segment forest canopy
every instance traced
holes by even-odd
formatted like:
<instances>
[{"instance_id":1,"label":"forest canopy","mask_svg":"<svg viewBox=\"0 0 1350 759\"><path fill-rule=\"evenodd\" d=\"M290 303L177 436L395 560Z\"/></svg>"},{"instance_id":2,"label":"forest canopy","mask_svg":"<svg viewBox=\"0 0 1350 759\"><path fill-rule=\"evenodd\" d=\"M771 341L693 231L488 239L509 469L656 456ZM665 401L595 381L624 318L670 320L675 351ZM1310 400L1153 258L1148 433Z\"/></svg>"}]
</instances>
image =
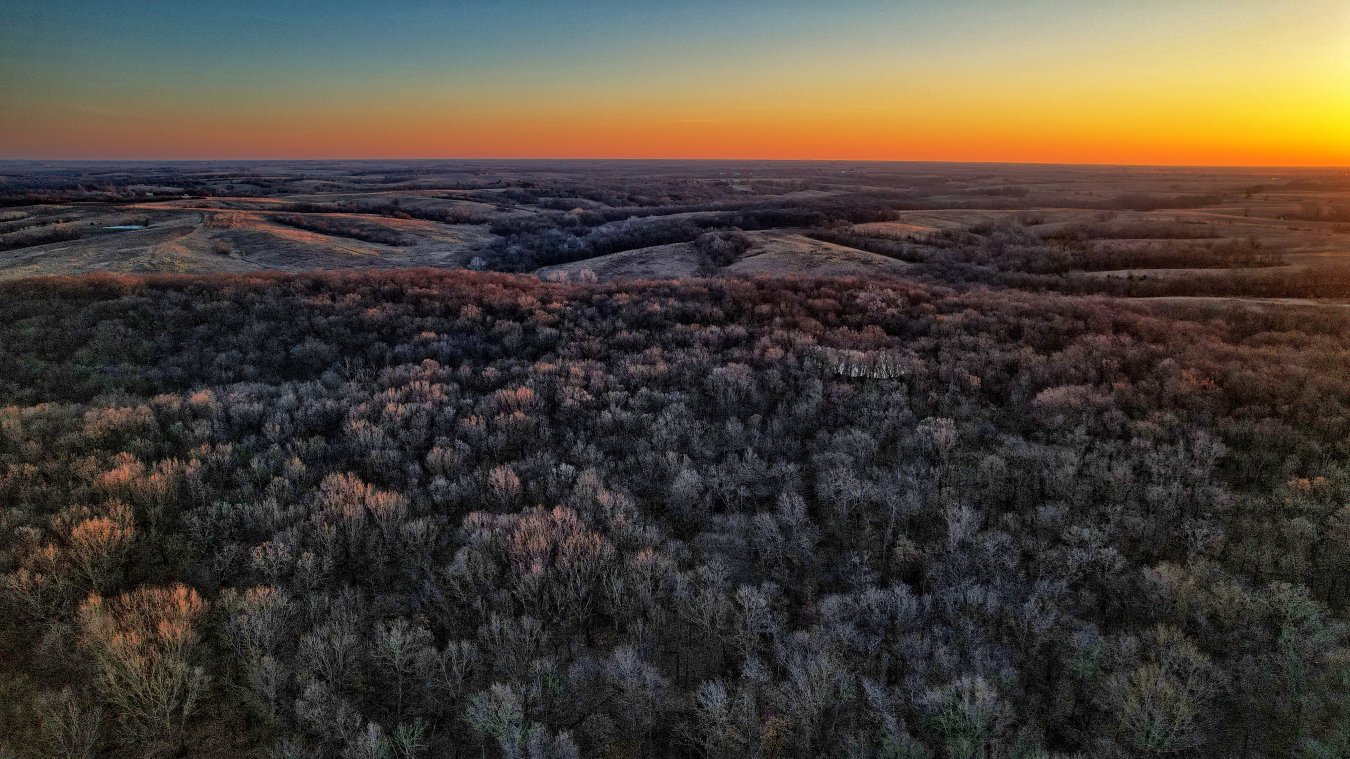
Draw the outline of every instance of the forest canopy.
<instances>
[{"instance_id":1,"label":"forest canopy","mask_svg":"<svg viewBox=\"0 0 1350 759\"><path fill-rule=\"evenodd\" d=\"M0 611L0 756L521 757L1343 757L1350 748L1350 318L1334 306L1215 312L1203 308L907 281L790 277L568 284L509 274L416 270L397 272L31 279L0 285ZM733 241L671 227L713 258Z\"/></svg>"}]
</instances>

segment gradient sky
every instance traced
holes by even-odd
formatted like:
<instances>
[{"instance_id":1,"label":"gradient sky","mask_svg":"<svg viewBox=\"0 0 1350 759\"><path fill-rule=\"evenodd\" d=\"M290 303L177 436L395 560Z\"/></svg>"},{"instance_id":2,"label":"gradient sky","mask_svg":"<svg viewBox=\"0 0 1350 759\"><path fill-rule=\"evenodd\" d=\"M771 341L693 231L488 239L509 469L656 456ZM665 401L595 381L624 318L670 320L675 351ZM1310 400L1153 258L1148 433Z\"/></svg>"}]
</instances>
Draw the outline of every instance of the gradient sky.
<instances>
[{"instance_id":1,"label":"gradient sky","mask_svg":"<svg viewBox=\"0 0 1350 759\"><path fill-rule=\"evenodd\" d=\"M255 2L6 0L0 19L0 158L151 158L582 157L799 158L1252 165L1350 165L1350 0L1083 0L744 2L486 0L482 2Z\"/></svg>"}]
</instances>

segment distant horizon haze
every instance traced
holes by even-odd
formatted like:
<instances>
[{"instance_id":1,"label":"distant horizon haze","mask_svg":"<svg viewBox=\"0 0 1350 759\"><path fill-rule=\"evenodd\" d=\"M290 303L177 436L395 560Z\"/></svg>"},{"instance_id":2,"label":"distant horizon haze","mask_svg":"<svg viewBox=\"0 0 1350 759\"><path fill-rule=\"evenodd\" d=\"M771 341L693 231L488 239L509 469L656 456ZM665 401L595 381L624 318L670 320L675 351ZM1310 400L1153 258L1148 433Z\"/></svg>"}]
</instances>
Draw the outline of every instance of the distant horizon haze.
<instances>
[{"instance_id":1,"label":"distant horizon haze","mask_svg":"<svg viewBox=\"0 0 1350 759\"><path fill-rule=\"evenodd\" d=\"M480 163L563 163L644 162L750 164L768 163L799 164L899 164L952 166L1101 168L1228 171L1277 170L1350 172L1350 164L1207 164L1185 163L1121 163L1074 161L960 160L885 158L773 157L689 157L656 155L624 157L604 156L478 156L325 156L303 157L290 156L234 157L203 156L197 157L141 157L119 158L79 156L75 157L15 156L0 155L0 164L18 163L89 165L94 164L198 164L377 163L426 163L449 162Z\"/></svg>"}]
</instances>

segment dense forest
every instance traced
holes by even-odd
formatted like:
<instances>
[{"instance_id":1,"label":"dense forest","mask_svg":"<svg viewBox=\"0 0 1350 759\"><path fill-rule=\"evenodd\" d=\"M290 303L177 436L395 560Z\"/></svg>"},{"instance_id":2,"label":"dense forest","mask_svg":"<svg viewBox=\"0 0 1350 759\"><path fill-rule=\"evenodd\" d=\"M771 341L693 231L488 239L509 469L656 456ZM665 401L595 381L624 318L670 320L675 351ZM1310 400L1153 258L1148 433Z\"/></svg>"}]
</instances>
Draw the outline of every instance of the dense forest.
<instances>
[{"instance_id":1,"label":"dense forest","mask_svg":"<svg viewBox=\"0 0 1350 759\"><path fill-rule=\"evenodd\" d=\"M509 274L419 270L391 273L20 280L0 286L0 723L0 757L541 758L598 757L1040 759L1078 757L1346 757L1350 751L1350 316L1338 308L1214 310L908 281L783 277L568 284ZM735 237L703 241L704 256L736 255Z\"/></svg>"}]
</instances>

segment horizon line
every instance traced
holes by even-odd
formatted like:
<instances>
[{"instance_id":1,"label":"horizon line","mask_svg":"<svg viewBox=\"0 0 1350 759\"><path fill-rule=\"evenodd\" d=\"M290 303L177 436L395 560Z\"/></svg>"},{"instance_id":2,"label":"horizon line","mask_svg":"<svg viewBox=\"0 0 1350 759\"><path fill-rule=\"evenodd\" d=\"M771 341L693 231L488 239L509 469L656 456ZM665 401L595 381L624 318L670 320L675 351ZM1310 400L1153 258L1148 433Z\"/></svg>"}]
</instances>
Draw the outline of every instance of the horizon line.
<instances>
[{"instance_id":1,"label":"horizon line","mask_svg":"<svg viewBox=\"0 0 1350 759\"><path fill-rule=\"evenodd\" d=\"M1292 169L1350 171L1350 164L1248 164L1156 163L986 160L873 158L790 158L664 157L658 156L638 157L534 156L362 157L311 157L307 158L275 157L222 158L218 157L184 158L108 158L86 157L71 158L11 157L0 156L0 163L231 163L289 162L294 163L375 162L438 162L461 161L496 162L638 162L761 163L827 163L961 165L984 166L1044 166L1122 168L1259 169Z\"/></svg>"}]
</instances>

